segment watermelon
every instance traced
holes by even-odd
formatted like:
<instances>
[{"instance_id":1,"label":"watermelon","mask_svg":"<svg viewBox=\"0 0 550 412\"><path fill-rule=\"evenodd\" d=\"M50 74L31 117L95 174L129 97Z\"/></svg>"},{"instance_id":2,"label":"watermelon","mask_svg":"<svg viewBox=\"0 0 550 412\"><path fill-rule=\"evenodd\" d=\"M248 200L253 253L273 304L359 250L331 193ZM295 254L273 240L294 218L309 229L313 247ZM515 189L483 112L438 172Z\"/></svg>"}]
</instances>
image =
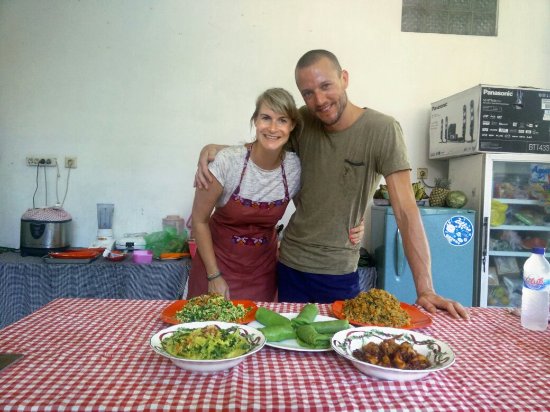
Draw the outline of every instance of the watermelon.
<instances>
[{"instance_id":1,"label":"watermelon","mask_svg":"<svg viewBox=\"0 0 550 412\"><path fill-rule=\"evenodd\" d=\"M453 191L449 192L446 198L446 205L451 208L461 208L467 203L468 199L465 193L461 191Z\"/></svg>"}]
</instances>

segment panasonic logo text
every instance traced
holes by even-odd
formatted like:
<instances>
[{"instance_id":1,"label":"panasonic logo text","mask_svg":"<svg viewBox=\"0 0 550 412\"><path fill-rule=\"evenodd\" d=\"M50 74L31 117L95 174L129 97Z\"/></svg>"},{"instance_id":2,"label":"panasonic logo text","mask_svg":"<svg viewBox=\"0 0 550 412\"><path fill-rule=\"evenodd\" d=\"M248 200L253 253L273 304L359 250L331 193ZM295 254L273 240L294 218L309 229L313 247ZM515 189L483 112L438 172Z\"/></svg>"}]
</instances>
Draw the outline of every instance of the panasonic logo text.
<instances>
[{"instance_id":1,"label":"panasonic logo text","mask_svg":"<svg viewBox=\"0 0 550 412\"><path fill-rule=\"evenodd\" d=\"M483 89L483 93L484 95L499 96L513 96L513 92L508 90L509 91L503 91L493 90Z\"/></svg>"},{"instance_id":2,"label":"panasonic logo text","mask_svg":"<svg viewBox=\"0 0 550 412\"><path fill-rule=\"evenodd\" d=\"M447 107L447 102L446 102L442 104L437 106L432 107L432 111L434 111L442 108Z\"/></svg>"}]
</instances>

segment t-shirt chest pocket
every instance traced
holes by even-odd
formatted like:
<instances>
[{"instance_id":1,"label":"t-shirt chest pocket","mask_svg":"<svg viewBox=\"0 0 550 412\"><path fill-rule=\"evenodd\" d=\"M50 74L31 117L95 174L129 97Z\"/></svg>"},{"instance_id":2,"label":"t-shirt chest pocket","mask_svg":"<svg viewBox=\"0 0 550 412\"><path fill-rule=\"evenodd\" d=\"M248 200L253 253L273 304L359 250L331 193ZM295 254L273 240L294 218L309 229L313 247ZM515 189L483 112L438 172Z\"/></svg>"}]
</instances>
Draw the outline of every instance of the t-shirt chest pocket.
<instances>
[{"instance_id":1,"label":"t-shirt chest pocket","mask_svg":"<svg viewBox=\"0 0 550 412\"><path fill-rule=\"evenodd\" d=\"M366 175L366 165L364 161L350 158L346 158L344 161L344 165L342 173L340 180L340 183L346 187L346 189L357 188L361 187L364 182Z\"/></svg>"}]
</instances>

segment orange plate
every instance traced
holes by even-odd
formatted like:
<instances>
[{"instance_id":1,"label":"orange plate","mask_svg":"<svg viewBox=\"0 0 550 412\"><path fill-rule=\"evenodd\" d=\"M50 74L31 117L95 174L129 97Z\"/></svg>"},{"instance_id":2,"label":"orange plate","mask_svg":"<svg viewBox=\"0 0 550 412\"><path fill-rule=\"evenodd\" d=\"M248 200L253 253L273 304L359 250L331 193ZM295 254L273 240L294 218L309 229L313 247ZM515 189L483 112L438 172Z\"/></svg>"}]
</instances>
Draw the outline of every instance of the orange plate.
<instances>
[{"instance_id":1,"label":"orange plate","mask_svg":"<svg viewBox=\"0 0 550 412\"><path fill-rule=\"evenodd\" d=\"M183 252L179 252L181 253L175 252L169 252L165 253L161 253L159 257L161 261L162 260L174 260L181 259L184 257L189 257L191 253Z\"/></svg>"},{"instance_id":2,"label":"orange plate","mask_svg":"<svg viewBox=\"0 0 550 412\"><path fill-rule=\"evenodd\" d=\"M94 248L78 249L74 249L77 251L95 251L101 253L103 253L104 252L106 248L104 247L98 247Z\"/></svg>"},{"instance_id":3,"label":"orange plate","mask_svg":"<svg viewBox=\"0 0 550 412\"><path fill-rule=\"evenodd\" d=\"M178 324L183 323L177 319L175 315L179 311L187 304L188 300L177 300L168 306L162 311L160 316L161 320L167 323L172 324ZM243 305L245 309L252 308L246 315L245 317L236 321L235 323L244 324L250 323L255 320L255 314L257 310L257 305L253 301L247 300L230 300L234 305L241 304Z\"/></svg>"},{"instance_id":4,"label":"orange plate","mask_svg":"<svg viewBox=\"0 0 550 412\"><path fill-rule=\"evenodd\" d=\"M50 252L49 255L51 258L62 259L88 259L95 258L102 253L96 250L90 250L86 249L84 250L75 250L63 252Z\"/></svg>"},{"instance_id":5,"label":"orange plate","mask_svg":"<svg viewBox=\"0 0 550 412\"><path fill-rule=\"evenodd\" d=\"M400 304L401 308L407 312L411 318L411 325L404 327L400 327L400 329L419 329L427 327L432 324L432 319L427 315L414 306L401 302ZM332 305L332 311L336 318L341 319L345 319L345 316L343 312L343 305L344 301L335 301ZM358 322L351 319L348 319L351 324L358 326L384 326L380 325Z\"/></svg>"}]
</instances>

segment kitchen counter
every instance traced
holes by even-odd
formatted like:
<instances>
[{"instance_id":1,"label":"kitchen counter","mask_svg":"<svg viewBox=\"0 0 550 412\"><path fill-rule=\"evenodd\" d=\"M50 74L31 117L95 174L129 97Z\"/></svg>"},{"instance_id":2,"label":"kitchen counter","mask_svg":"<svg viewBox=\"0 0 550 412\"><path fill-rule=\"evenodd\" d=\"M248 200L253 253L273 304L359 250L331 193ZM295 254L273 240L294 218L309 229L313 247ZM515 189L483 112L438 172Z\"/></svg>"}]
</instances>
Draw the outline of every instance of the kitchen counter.
<instances>
[{"instance_id":1,"label":"kitchen counter","mask_svg":"<svg viewBox=\"0 0 550 412\"><path fill-rule=\"evenodd\" d=\"M134 264L129 256L121 262L112 262L100 257L90 263L78 264L63 264L45 263L42 258L31 256L22 257L17 253L8 252L0 254L0 329L18 320L57 298L104 298L127 299L163 299L170 300L181 299L185 292L190 265L190 259L170 261L154 261L150 264Z\"/></svg>"},{"instance_id":2,"label":"kitchen counter","mask_svg":"<svg viewBox=\"0 0 550 412\"><path fill-rule=\"evenodd\" d=\"M185 298L187 291L187 282L192 260L187 258L180 260L154 261L150 264L134 264L130 255L122 262L112 262L100 257L93 261L85 264L45 263L41 257L29 256L23 257L13 252L0 253L0 329L18 320L57 298L102 298L125 299L160 299L175 300ZM376 285L376 269L367 267L358 268L361 290L367 290Z\"/></svg>"}]
</instances>

